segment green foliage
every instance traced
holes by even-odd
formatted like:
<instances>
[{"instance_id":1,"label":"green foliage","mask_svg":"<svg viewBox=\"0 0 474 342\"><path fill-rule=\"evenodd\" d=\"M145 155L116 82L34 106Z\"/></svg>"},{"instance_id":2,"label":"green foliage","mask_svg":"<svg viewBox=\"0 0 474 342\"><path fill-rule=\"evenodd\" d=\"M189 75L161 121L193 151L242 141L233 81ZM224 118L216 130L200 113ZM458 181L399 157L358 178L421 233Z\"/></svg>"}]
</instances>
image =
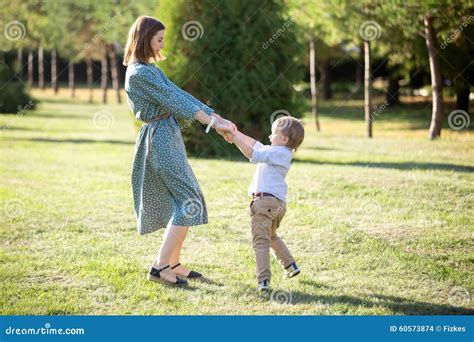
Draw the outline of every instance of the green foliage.
<instances>
[{"instance_id":1,"label":"green foliage","mask_svg":"<svg viewBox=\"0 0 474 342\"><path fill-rule=\"evenodd\" d=\"M34 109L35 106L31 98L27 92L24 83L15 79L15 74L10 67L5 64L1 55L0 56L0 113L16 113L19 115L24 115L27 110Z\"/></svg>"},{"instance_id":2,"label":"green foliage","mask_svg":"<svg viewBox=\"0 0 474 342\"><path fill-rule=\"evenodd\" d=\"M295 117L301 117L301 100L292 85L302 78L301 59L307 52L297 40L295 18L286 13L283 1L275 0L262 3L248 0L220 2L215 0L209 1L205 5L198 1L161 1L161 2L155 16L166 25L165 54L168 58L159 65L171 80L202 101L207 103L224 117L234 121L240 129L253 136L260 139L270 132L270 118L275 110L285 110ZM227 144L210 144L202 135L202 129L194 125L184 131L185 139L189 142L188 147L191 151L200 153L206 149L208 154L214 155L236 150L231 147L227 150Z\"/></svg>"}]
</instances>

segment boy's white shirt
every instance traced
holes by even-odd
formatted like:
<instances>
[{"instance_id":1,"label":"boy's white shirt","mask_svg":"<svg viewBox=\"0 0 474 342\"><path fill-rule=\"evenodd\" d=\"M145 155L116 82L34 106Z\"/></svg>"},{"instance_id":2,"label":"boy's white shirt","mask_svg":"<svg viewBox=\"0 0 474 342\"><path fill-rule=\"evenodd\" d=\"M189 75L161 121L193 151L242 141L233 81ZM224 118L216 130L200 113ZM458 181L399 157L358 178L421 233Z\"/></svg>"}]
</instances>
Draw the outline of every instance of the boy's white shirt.
<instances>
[{"instance_id":1,"label":"boy's white shirt","mask_svg":"<svg viewBox=\"0 0 474 342\"><path fill-rule=\"evenodd\" d=\"M257 167L247 193L251 195L258 192L266 192L271 194L285 202L288 190L288 187L285 181L286 174L287 174L291 165L291 161L293 157L293 153L291 149L285 146L278 146L264 145L257 140L253 147L251 162L257 163Z\"/></svg>"}]
</instances>

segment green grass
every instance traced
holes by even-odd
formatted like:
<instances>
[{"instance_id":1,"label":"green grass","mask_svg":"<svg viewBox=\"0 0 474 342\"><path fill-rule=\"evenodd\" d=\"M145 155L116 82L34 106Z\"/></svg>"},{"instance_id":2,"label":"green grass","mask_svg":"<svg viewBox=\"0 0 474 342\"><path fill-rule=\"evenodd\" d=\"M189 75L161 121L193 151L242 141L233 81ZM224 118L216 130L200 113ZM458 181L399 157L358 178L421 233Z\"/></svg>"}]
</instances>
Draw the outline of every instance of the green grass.
<instances>
[{"instance_id":1,"label":"green grass","mask_svg":"<svg viewBox=\"0 0 474 342\"><path fill-rule=\"evenodd\" d=\"M389 108L379 116L374 124L374 140L363 139L364 127L359 108L363 102L322 102L321 132L315 132L310 117L306 119L306 139L287 178L291 192L287 214L279 231L302 268L302 274L291 280L283 280L276 262L272 261L274 297L255 294L254 261L250 238L247 189L255 167L242 159L237 161L194 158L190 161L205 194L210 216L210 224L191 229L183 251L183 263L207 275L209 281L193 283L188 289L169 288L146 280L146 273L159 248L163 230L143 237L136 233L130 186L130 171L137 132L127 105L86 104L83 96L73 101L45 93L35 92L43 101L36 110L20 117L13 115L0 115L0 126L11 126L1 132L1 239L0 294L1 314L353 314L357 315L394 314L474 314L473 304L465 294L473 294L473 254L474 132L444 130L442 140L427 140L430 109L420 105ZM93 125L93 114L104 108L114 115L114 124L105 130ZM208 143L223 144L214 133ZM290 303L278 303L278 299L288 299Z\"/></svg>"}]
</instances>

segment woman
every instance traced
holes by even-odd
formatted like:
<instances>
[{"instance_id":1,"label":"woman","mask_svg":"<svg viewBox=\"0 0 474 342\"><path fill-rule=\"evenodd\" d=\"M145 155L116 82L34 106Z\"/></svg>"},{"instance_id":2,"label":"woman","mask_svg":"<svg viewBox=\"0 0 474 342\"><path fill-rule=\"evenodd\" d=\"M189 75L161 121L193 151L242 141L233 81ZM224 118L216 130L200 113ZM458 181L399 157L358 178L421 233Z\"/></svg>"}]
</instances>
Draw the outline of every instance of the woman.
<instances>
[{"instance_id":1,"label":"woman","mask_svg":"<svg viewBox=\"0 0 474 342\"><path fill-rule=\"evenodd\" d=\"M188 162L180 127L176 118L182 118L189 121L196 119L207 126L206 133L212 127L221 135L235 131L235 124L223 119L211 109L172 83L149 59L162 59L160 51L164 46L165 26L159 21L149 16L140 16L130 29L126 46L123 64L127 66L125 88L129 105L138 120L144 122L137 137L131 179L138 234L147 234L166 227L160 251L149 272L148 279L176 285L187 285L187 279L198 278L203 275L180 264L180 252L189 227L208 223L206 204L198 182Z\"/></svg>"}]
</instances>

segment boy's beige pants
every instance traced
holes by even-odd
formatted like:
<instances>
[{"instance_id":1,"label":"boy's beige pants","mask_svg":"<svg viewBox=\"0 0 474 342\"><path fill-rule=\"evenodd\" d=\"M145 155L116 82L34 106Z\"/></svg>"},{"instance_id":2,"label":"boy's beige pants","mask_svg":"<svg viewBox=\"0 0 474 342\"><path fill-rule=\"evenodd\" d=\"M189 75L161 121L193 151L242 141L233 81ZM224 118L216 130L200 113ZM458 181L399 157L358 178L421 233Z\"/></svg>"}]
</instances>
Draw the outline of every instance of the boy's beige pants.
<instances>
[{"instance_id":1,"label":"boy's beige pants","mask_svg":"<svg viewBox=\"0 0 474 342\"><path fill-rule=\"evenodd\" d=\"M256 198L251 202L250 209L253 249L255 250L257 269L257 276L258 282L271 278L270 265L270 258L269 253L271 248L273 254L283 268L288 267L294 260L290 252L282 240L276 235L276 231L286 212L286 203L274 197L270 196L265 196Z\"/></svg>"}]
</instances>

